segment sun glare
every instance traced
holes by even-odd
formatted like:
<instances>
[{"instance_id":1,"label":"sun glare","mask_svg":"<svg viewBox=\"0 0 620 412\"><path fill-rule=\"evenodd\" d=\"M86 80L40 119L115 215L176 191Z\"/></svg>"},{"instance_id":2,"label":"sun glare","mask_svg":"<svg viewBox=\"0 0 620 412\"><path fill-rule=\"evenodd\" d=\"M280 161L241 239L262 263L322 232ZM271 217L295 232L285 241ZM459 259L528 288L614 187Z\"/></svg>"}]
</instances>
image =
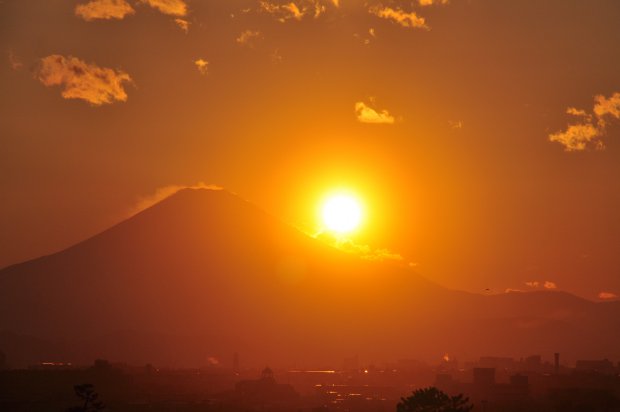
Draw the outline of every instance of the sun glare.
<instances>
[{"instance_id":1,"label":"sun glare","mask_svg":"<svg viewBox=\"0 0 620 412\"><path fill-rule=\"evenodd\" d=\"M346 194L338 194L329 197L322 206L322 217L323 223L328 230L341 234L352 232L360 225L362 217L362 208L358 200L353 196Z\"/></svg>"}]
</instances>

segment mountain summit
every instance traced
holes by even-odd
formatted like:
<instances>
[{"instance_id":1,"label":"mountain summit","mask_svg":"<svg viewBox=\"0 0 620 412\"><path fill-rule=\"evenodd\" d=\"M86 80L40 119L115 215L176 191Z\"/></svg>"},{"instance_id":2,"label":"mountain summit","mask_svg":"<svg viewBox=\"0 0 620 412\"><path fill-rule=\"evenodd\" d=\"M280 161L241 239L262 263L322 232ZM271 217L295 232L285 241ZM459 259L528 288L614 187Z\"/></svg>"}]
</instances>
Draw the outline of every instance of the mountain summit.
<instances>
[{"instance_id":1,"label":"mountain summit","mask_svg":"<svg viewBox=\"0 0 620 412\"><path fill-rule=\"evenodd\" d=\"M215 357L228 359L235 352L242 353L248 362L278 364L306 362L336 362L352 353L379 359L436 357L445 352L471 354L525 354L553 351L571 352L576 356L594 354L619 355L618 306L597 304L559 292L483 296L444 289L410 270L390 264L365 261L332 248L300 232L225 190L184 189L113 227L63 251L0 270L0 331L0 349L21 362L37 362L53 355L74 362L90 362L95 356L137 363L198 366ZM28 350L33 345L16 345L19 336L28 336L54 343L48 349Z\"/></svg>"}]
</instances>

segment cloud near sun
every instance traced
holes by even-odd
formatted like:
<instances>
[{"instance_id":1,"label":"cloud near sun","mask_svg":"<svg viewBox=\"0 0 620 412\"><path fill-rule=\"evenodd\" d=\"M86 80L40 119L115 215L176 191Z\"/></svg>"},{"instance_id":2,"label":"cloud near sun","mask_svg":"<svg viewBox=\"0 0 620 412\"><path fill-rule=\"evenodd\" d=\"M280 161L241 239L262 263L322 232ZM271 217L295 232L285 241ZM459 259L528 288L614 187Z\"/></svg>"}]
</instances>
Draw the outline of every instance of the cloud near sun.
<instances>
[{"instance_id":1,"label":"cloud near sun","mask_svg":"<svg viewBox=\"0 0 620 412\"><path fill-rule=\"evenodd\" d=\"M566 151L582 151L592 147L599 150L605 148L602 138L605 134L608 123L607 119L620 119L620 93L616 92L608 98L602 95L597 95L594 99L595 103L591 113L570 106L565 113L570 115L579 118L578 122L569 125L566 130L549 135L549 140L563 145Z\"/></svg>"},{"instance_id":2,"label":"cloud near sun","mask_svg":"<svg viewBox=\"0 0 620 412\"><path fill-rule=\"evenodd\" d=\"M378 124L392 124L395 122L395 118L386 110L378 111L370 107L363 102L355 102L355 111L357 120L363 123Z\"/></svg>"},{"instance_id":3,"label":"cloud near sun","mask_svg":"<svg viewBox=\"0 0 620 412\"><path fill-rule=\"evenodd\" d=\"M338 238L325 232L321 232L312 236L331 246L350 254L356 255L362 259L372 261L381 261L404 262L403 256L397 253L385 248L376 249L366 244L359 244L348 238Z\"/></svg>"},{"instance_id":4,"label":"cloud near sun","mask_svg":"<svg viewBox=\"0 0 620 412\"><path fill-rule=\"evenodd\" d=\"M126 73L108 68L102 68L93 64L89 64L77 58L71 56L65 57L61 55L51 55L42 59L37 74L38 80L46 86L63 86L62 97L66 99L82 99L96 106L113 103L115 101L127 101L127 95L123 86L124 82L132 83L131 77Z\"/></svg>"}]
</instances>

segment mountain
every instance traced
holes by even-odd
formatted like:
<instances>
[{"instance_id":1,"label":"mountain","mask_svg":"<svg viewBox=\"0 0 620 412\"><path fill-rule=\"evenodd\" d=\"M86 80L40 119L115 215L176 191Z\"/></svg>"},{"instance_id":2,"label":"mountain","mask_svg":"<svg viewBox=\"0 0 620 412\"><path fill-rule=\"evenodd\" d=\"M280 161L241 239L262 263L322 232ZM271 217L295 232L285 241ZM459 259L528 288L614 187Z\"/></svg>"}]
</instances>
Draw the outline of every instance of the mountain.
<instances>
[{"instance_id":1,"label":"mountain","mask_svg":"<svg viewBox=\"0 0 620 412\"><path fill-rule=\"evenodd\" d=\"M89 362L97 356L134 363L151 363L175 366L201 366L214 359L228 361L237 351L247 363L281 365L338 365L342 358L356 353L366 359L437 358L446 352L472 356L484 354L524 355L560 351L576 357L620 356L620 309L618 305L598 304L561 292L514 293L486 296L444 289L401 265L366 261L335 249L296 230L225 190L184 189L104 232L60 252L0 270L0 331L0 349L11 359L34 363L52 355L66 361ZM28 351L28 345L15 344L15 335L50 342L49 351Z\"/></svg>"}]
</instances>

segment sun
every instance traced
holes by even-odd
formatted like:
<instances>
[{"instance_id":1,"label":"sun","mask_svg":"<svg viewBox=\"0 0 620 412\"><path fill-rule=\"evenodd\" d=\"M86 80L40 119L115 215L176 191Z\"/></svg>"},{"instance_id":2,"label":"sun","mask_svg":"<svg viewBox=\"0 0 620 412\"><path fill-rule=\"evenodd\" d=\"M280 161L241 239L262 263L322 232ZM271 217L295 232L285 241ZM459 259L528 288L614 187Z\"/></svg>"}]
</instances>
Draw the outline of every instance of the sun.
<instances>
[{"instance_id":1,"label":"sun","mask_svg":"<svg viewBox=\"0 0 620 412\"><path fill-rule=\"evenodd\" d=\"M360 226L363 214L361 204L354 196L347 194L336 194L328 197L322 207L321 214L323 223L328 230L340 234L344 234L352 232Z\"/></svg>"}]
</instances>

